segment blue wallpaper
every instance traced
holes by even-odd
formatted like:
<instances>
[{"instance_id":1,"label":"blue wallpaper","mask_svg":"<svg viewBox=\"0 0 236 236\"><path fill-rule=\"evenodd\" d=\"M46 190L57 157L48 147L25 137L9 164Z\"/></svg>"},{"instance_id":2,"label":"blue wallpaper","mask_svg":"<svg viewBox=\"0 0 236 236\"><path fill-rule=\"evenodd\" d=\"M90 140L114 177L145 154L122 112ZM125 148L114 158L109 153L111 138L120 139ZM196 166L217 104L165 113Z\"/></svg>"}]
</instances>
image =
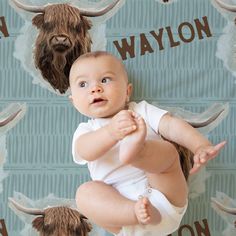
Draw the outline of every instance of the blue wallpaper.
<instances>
[{"instance_id":1,"label":"blue wallpaper","mask_svg":"<svg viewBox=\"0 0 236 236\"><path fill-rule=\"evenodd\" d=\"M135 36L135 57L123 61L127 67L130 79L134 86L133 100L137 101L144 100L166 107L178 107L195 112L201 112L215 102L228 103L230 108L228 116L207 136L214 144L222 140L227 140L227 146L215 160L209 163L206 170L210 176L205 183L205 192L196 198L190 200L189 207L181 225L190 225L192 230L187 228L172 235L222 235L228 224L211 206L211 197L215 197L217 191L225 193L232 199L236 200L236 164L235 153L236 131L235 121L236 111L236 80L232 73L224 66L222 60L216 57L217 43L228 20L212 5L210 0L179 0L166 5L154 0L126 0L120 10L106 22L107 50L121 57L113 41L121 42L124 38L130 44L130 37ZM20 31L24 24L23 18L9 5L8 0L0 0L0 16L4 16L10 37L5 37L0 31L0 111L13 102L25 103L27 107L26 113L16 126L5 134L7 155L4 170L9 174L3 181L3 190L0 194L0 219L4 219L9 236L18 235L25 225L19 218L8 206L8 197L12 197L15 192L20 192L32 200L43 199L51 193L60 198L73 199L78 186L89 179L87 168L76 165L72 160L71 149L72 135L79 122L87 120L83 116L77 113L66 96L60 96L38 85L32 83L32 76L22 68L21 62L14 57L16 39L21 33ZM179 39L178 28L182 22L189 22L194 28L195 36L192 42L186 44ZM206 15L212 36L208 38L203 31L203 40L198 38L196 27L193 19L198 19L201 23ZM145 55L140 56L140 34L144 34L153 50L152 54L146 51ZM164 50L160 50L150 31L158 32L159 28L164 28L163 41ZM210 234L199 234L193 222L198 222L203 225L203 219L207 220ZM180 41L180 46L170 47L169 38L165 29L167 25L171 27L174 39ZM187 39L191 36L190 30L183 33ZM27 2L39 3L41 2L32 0Z\"/></svg>"}]
</instances>

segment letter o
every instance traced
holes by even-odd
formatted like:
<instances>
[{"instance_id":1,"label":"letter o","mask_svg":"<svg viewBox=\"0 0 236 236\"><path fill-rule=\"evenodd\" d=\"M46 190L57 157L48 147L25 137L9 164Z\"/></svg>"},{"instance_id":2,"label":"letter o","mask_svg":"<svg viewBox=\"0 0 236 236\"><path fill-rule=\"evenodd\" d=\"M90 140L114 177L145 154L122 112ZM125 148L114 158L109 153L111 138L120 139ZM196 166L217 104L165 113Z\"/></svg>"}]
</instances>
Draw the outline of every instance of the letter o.
<instances>
[{"instance_id":1,"label":"letter o","mask_svg":"<svg viewBox=\"0 0 236 236\"><path fill-rule=\"evenodd\" d=\"M188 231L192 234L189 236L194 236L195 235L193 230L191 226L189 225L183 225L179 228L178 232L178 236L184 236L182 235L186 236L186 234L182 234L182 232L184 229L188 229Z\"/></svg>"},{"instance_id":2,"label":"letter o","mask_svg":"<svg viewBox=\"0 0 236 236\"><path fill-rule=\"evenodd\" d=\"M195 32L193 26L188 22L184 22L180 24L178 28L178 30L179 36L182 41L186 43L188 43L192 42L195 37ZM184 27L188 27L190 31L190 38L188 38L184 37L183 33L183 29Z\"/></svg>"}]
</instances>

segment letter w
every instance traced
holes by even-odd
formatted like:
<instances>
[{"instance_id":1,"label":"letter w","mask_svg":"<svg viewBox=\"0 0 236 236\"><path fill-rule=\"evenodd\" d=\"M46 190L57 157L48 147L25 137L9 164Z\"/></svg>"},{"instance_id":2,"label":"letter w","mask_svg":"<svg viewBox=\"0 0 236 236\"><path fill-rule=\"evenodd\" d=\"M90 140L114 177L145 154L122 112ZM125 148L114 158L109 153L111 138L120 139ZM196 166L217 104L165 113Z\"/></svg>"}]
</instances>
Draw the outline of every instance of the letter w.
<instances>
[{"instance_id":1,"label":"letter w","mask_svg":"<svg viewBox=\"0 0 236 236\"><path fill-rule=\"evenodd\" d=\"M130 45L128 43L126 39L125 38L121 40L122 42L122 46L120 46L118 41L115 41L113 42L121 56L123 60L126 60L127 58L127 54L128 52L131 58L135 57L135 36L131 36L130 39L131 42Z\"/></svg>"}]
</instances>

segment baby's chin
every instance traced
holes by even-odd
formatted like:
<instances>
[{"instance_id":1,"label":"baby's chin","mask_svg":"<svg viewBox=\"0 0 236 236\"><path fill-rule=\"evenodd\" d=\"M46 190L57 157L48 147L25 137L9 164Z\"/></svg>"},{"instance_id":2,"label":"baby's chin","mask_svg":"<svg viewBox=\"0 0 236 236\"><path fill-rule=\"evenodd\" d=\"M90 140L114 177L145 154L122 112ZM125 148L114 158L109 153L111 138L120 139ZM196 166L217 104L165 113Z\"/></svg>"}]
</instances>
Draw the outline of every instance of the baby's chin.
<instances>
[{"instance_id":1,"label":"baby's chin","mask_svg":"<svg viewBox=\"0 0 236 236\"><path fill-rule=\"evenodd\" d=\"M126 109L125 105L124 107L120 108L110 109L90 109L86 111L78 111L82 114L88 117L93 119L100 118L111 118L122 110Z\"/></svg>"},{"instance_id":2,"label":"baby's chin","mask_svg":"<svg viewBox=\"0 0 236 236\"><path fill-rule=\"evenodd\" d=\"M101 113L95 114L97 113L93 114L89 114L85 116L87 116L94 119L111 118L120 111L116 111L118 112L107 112Z\"/></svg>"}]
</instances>

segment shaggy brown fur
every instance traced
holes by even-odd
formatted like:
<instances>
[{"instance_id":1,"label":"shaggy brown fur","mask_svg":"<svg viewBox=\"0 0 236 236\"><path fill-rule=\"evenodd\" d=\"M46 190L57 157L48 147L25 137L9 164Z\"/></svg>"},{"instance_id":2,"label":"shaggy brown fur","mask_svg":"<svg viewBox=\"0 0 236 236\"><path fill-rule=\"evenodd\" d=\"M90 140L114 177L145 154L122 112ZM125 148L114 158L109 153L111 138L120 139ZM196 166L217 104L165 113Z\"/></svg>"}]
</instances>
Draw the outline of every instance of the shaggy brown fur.
<instances>
[{"instance_id":1,"label":"shaggy brown fur","mask_svg":"<svg viewBox=\"0 0 236 236\"><path fill-rule=\"evenodd\" d=\"M87 221L87 218L82 215L76 210L66 207L52 207L44 210L45 214L46 215L35 218L32 223L33 227L39 231L40 235L41 236L88 236L92 228L91 224Z\"/></svg>"},{"instance_id":2,"label":"shaggy brown fur","mask_svg":"<svg viewBox=\"0 0 236 236\"><path fill-rule=\"evenodd\" d=\"M91 50L91 38L88 32L92 25L88 19L80 15L79 9L66 4L53 4L55 5L50 5L45 8L45 13L36 15L32 20L33 24L39 29L39 34L36 41L34 53L35 64L37 68L39 68L44 79L48 81L54 89L59 90L60 93L65 93L69 86L69 73L72 63L81 55ZM66 40L55 43L55 38L62 36Z\"/></svg>"}]
</instances>

